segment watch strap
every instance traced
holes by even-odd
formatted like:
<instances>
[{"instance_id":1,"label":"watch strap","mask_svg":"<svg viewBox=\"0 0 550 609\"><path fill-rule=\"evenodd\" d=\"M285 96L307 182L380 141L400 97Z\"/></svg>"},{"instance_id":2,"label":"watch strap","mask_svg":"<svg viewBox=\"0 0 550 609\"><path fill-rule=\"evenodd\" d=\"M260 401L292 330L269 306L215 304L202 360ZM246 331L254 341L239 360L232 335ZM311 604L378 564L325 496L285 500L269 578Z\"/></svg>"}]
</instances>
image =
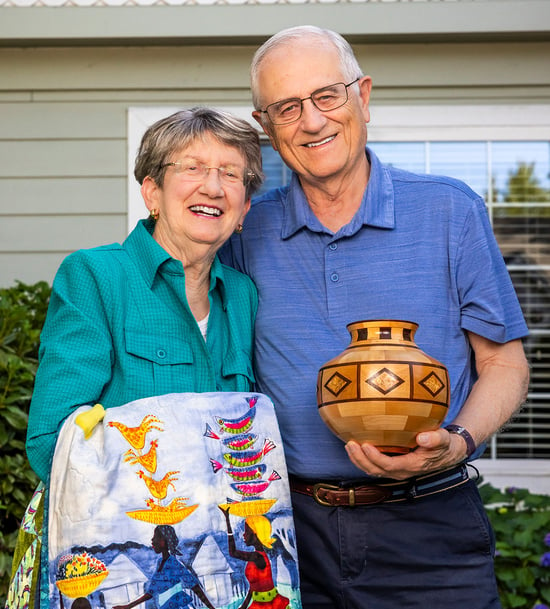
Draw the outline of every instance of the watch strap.
<instances>
[{"instance_id":1,"label":"watch strap","mask_svg":"<svg viewBox=\"0 0 550 609\"><path fill-rule=\"evenodd\" d=\"M474 440L471 434L463 427L459 425L455 424L451 424L444 427L449 433L459 435L465 440L467 448L467 455L468 459L476 450L476 445Z\"/></svg>"}]
</instances>

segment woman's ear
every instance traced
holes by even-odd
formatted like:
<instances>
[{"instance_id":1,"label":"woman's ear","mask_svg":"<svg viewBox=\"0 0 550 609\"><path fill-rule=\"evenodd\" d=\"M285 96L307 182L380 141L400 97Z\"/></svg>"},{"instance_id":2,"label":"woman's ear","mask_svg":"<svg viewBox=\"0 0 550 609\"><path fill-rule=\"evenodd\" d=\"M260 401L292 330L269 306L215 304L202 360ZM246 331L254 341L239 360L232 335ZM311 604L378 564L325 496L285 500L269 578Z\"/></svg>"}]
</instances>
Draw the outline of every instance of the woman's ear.
<instances>
[{"instance_id":1,"label":"woman's ear","mask_svg":"<svg viewBox=\"0 0 550 609\"><path fill-rule=\"evenodd\" d=\"M241 220L241 222L243 221L246 215L250 209L251 205L251 199L250 197L245 201L243 213Z\"/></svg>"},{"instance_id":2,"label":"woman's ear","mask_svg":"<svg viewBox=\"0 0 550 609\"><path fill-rule=\"evenodd\" d=\"M141 187L141 191L142 197L148 210L150 211L153 209L158 209L158 197L160 189L152 177L146 176L143 181Z\"/></svg>"}]
</instances>

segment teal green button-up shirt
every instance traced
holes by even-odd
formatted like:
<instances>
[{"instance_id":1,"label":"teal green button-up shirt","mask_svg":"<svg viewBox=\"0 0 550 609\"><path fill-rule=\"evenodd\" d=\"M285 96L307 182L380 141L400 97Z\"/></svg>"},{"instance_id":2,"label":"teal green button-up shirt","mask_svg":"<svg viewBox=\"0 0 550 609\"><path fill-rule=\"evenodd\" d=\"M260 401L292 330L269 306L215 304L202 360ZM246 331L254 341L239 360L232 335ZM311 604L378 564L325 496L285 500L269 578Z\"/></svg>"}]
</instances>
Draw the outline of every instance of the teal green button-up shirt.
<instances>
[{"instance_id":1,"label":"teal green button-up shirt","mask_svg":"<svg viewBox=\"0 0 550 609\"><path fill-rule=\"evenodd\" d=\"M32 467L43 480L47 479L58 432L65 418L81 405L99 403L108 408L146 397L176 392L249 391L254 381L251 364L254 320L257 307L257 296L253 283L245 276L215 260L212 267L209 295L210 307L206 343L189 308L185 294L185 276L181 262L170 257L151 235L153 224L142 220L122 245L114 244L76 252L65 259L55 277L47 317L41 337L40 360L30 411L27 439L27 453Z\"/></svg>"}]
</instances>

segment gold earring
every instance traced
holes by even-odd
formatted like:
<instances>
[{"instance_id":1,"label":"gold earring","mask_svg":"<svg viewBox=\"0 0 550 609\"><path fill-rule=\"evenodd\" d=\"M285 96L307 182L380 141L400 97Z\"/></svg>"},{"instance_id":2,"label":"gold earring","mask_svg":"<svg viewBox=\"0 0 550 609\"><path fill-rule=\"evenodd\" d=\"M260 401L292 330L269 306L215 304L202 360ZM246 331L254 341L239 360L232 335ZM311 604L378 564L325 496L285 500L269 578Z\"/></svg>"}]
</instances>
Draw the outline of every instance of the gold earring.
<instances>
[{"instance_id":1,"label":"gold earring","mask_svg":"<svg viewBox=\"0 0 550 609\"><path fill-rule=\"evenodd\" d=\"M159 214L159 210L155 208L154 208L150 210L150 218L155 221L158 220Z\"/></svg>"},{"instance_id":2,"label":"gold earring","mask_svg":"<svg viewBox=\"0 0 550 609\"><path fill-rule=\"evenodd\" d=\"M237 234L241 234L243 230L243 226L242 224L238 224L234 231Z\"/></svg>"}]
</instances>

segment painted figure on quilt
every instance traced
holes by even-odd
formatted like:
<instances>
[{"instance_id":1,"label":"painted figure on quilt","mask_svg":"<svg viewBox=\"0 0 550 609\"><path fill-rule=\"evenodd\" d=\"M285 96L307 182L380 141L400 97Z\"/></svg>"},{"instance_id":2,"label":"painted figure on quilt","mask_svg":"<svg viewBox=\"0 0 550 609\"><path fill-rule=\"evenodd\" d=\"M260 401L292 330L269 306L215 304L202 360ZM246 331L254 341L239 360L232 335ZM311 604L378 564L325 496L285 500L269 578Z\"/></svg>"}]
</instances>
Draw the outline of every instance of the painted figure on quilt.
<instances>
[{"instance_id":1,"label":"painted figure on quilt","mask_svg":"<svg viewBox=\"0 0 550 609\"><path fill-rule=\"evenodd\" d=\"M246 562L245 576L249 584L249 589L244 600L238 609L282 609L289 606L289 599L279 594L273 580L271 564L266 549L271 549L275 541L272 536L271 524L267 517L260 515L249 516L245 518L243 540L246 545L254 547L254 551L245 551L237 549L229 517L230 509L220 506L226 520L229 554L233 557Z\"/></svg>"},{"instance_id":2,"label":"painted figure on quilt","mask_svg":"<svg viewBox=\"0 0 550 609\"><path fill-rule=\"evenodd\" d=\"M182 554L178 549L178 539L174 528L169 525L159 525L155 528L151 544L155 553L161 554L156 570L147 586L143 595L134 601L124 605L116 605L112 609L130 609L153 598L157 609L183 609L192 606L192 597L185 592L185 588L190 588L201 600L205 606L214 609L213 605L208 599L194 576L175 556Z\"/></svg>"}]
</instances>

